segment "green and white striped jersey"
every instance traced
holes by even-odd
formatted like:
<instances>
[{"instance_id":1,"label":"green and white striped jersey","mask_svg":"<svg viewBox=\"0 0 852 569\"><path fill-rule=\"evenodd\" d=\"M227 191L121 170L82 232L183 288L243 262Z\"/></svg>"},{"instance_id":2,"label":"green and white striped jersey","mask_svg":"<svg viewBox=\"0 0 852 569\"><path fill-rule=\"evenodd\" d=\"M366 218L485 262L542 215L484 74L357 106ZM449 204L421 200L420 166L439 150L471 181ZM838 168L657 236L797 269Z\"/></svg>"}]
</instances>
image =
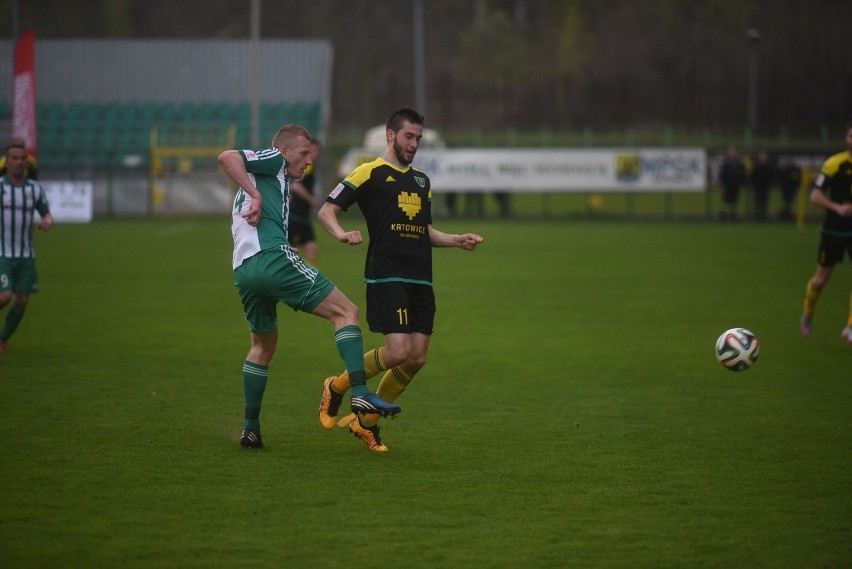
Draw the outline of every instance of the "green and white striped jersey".
<instances>
[{"instance_id":1,"label":"green and white striped jersey","mask_svg":"<svg viewBox=\"0 0 852 569\"><path fill-rule=\"evenodd\" d=\"M49 213L49 205L43 186L38 182L28 179L20 186L14 185L6 175L0 178L0 257L13 258L35 258L35 253L32 236L34 225L34 212L38 211L42 216Z\"/></svg>"},{"instance_id":2,"label":"green and white striped jersey","mask_svg":"<svg viewBox=\"0 0 852 569\"><path fill-rule=\"evenodd\" d=\"M234 242L233 269L239 267L244 260L264 250L273 249L289 250L288 223L290 183L287 173L288 164L278 149L272 148L258 151L248 150L239 150L250 178L260 193L262 199L261 216L257 226L251 226L242 216L250 209L251 197L238 187L232 209L232 233Z\"/></svg>"}]
</instances>

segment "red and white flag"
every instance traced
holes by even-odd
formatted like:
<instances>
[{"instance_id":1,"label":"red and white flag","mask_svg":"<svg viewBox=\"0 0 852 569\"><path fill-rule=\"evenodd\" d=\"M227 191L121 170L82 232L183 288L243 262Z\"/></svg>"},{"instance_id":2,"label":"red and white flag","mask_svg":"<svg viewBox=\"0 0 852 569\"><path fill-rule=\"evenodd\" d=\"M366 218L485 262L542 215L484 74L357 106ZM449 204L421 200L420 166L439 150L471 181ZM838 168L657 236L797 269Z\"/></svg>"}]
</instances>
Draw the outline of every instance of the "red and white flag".
<instances>
[{"instance_id":1,"label":"red and white flag","mask_svg":"<svg viewBox=\"0 0 852 569\"><path fill-rule=\"evenodd\" d=\"M21 36L15 48L12 118L12 136L24 139L29 153L36 157L37 153L36 124L35 57L35 33L31 29Z\"/></svg>"}]
</instances>

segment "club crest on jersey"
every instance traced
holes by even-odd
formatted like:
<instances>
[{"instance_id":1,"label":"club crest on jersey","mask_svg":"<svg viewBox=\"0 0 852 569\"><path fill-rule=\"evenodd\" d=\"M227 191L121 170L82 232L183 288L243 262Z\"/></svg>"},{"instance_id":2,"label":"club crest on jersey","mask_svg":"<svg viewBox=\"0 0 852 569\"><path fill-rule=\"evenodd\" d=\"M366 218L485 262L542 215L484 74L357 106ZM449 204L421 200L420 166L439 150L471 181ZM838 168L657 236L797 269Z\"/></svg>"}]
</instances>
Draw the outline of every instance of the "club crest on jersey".
<instances>
[{"instance_id":1,"label":"club crest on jersey","mask_svg":"<svg viewBox=\"0 0 852 569\"><path fill-rule=\"evenodd\" d=\"M415 193L401 192L398 197L398 205L402 211L406 214L410 221L414 219L414 218L421 209L422 204L419 196Z\"/></svg>"},{"instance_id":2,"label":"club crest on jersey","mask_svg":"<svg viewBox=\"0 0 852 569\"><path fill-rule=\"evenodd\" d=\"M421 188L425 188L426 179L422 177L416 176L414 176L414 179Z\"/></svg>"}]
</instances>

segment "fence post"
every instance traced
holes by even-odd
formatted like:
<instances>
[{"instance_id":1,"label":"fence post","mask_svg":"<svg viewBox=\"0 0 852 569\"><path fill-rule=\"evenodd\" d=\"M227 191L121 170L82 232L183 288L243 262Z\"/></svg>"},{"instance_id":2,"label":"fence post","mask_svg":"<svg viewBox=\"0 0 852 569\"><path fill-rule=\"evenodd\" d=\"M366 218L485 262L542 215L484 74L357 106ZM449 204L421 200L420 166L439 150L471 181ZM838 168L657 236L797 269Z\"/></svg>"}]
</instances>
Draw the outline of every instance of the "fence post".
<instances>
[{"instance_id":1,"label":"fence post","mask_svg":"<svg viewBox=\"0 0 852 569\"><path fill-rule=\"evenodd\" d=\"M107 153L107 176L106 180L107 202L107 215L110 219L114 218L114 173L116 152L114 148L110 148Z\"/></svg>"},{"instance_id":2,"label":"fence post","mask_svg":"<svg viewBox=\"0 0 852 569\"><path fill-rule=\"evenodd\" d=\"M508 147L517 147L517 131L513 128L509 127L506 131L506 142Z\"/></svg>"}]
</instances>

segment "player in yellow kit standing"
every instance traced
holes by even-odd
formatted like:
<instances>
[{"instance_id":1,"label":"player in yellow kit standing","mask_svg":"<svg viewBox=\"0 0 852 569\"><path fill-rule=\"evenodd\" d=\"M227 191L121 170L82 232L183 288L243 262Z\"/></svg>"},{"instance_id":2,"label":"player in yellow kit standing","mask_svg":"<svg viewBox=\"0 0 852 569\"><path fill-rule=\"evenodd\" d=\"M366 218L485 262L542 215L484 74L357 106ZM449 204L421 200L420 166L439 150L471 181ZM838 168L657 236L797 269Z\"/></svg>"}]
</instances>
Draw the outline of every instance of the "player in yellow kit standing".
<instances>
[{"instance_id":1,"label":"player in yellow kit standing","mask_svg":"<svg viewBox=\"0 0 852 569\"><path fill-rule=\"evenodd\" d=\"M474 233L450 234L439 231L432 226L430 179L425 173L411 166L422 137L424 118L413 109L403 108L391 114L386 126L387 149L382 157L358 167L335 187L318 213L319 222L329 234L342 243L357 245L363 241L360 232L343 230L337 215L357 203L368 226L369 240L365 269L367 320L370 330L385 335L385 345L364 354L364 368L367 379L385 371L376 393L384 400L392 403L406 388L415 375L425 364L435 316L435 299L432 284L432 247L453 247L472 250L484 239ZM350 376L346 372L325 380L319 415L324 428L333 429L343 395L349 388ZM388 451L380 436L377 414L364 414L358 417L352 415L340 421L374 451Z\"/></svg>"},{"instance_id":2,"label":"player in yellow kit standing","mask_svg":"<svg viewBox=\"0 0 852 569\"><path fill-rule=\"evenodd\" d=\"M852 261L852 120L846 124L845 139L847 150L834 155L825 161L815 182L810 195L811 202L824 208L826 212L821 228L821 236L818 252L818 263L816 272L807 283L803 313L800 320L800 331L805 336L810 336L815 308L821 293L831 277L835 265L847 255ZM846 325L841 332L842 338L852 344L852 295L850 295L850 310Z\"/></svg>"}]
</instances>

